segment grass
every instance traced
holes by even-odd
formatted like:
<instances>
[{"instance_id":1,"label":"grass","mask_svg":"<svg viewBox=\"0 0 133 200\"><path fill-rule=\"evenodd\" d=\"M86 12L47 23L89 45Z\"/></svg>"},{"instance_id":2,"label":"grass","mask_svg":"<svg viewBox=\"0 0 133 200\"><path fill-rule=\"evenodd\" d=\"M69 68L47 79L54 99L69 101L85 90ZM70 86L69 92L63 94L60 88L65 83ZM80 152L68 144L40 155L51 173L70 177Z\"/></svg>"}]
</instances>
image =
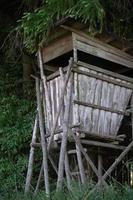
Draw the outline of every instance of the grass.
<instances>
[{"instance_id":1,"label":"grass","mask_svg":"<svg viewBox=\"0 0 133 200\"><path fill-rule=\"evenodd\" d=\"M90 191L94 186L93 184L89 184L81 188L79 188L75 183L72 187L72 191L70 192L69 193L65 187L62 191L58 192L53 191L51 194L50 200L132 200L133 198L133 188L131 188L128 186L117 186L114 184L112 184L108 186L100 188L94 192L89 196L88 195ZM13 193L7 193L3 195L0 195L0 200L41 200L50 199L48 198L47 198L44 192L39 192L36 196L32 194L25 195L22 193L15 193L11 192Z\"/></svg>"}]
</instances>

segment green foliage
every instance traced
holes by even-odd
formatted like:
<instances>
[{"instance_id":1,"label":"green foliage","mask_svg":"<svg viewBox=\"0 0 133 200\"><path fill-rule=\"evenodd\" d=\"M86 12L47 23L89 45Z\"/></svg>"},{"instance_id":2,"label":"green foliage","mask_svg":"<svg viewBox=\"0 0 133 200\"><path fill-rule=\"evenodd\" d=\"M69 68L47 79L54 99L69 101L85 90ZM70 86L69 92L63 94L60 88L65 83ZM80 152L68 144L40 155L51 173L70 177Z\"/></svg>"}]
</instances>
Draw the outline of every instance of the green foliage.
<instances>
[{"instance_id":1,"label":"green foliage","mask_svg":"<svg viewBox=\"0 0 133 200\"><path fill-rule=\"evenodd\" d=\"M53 29L53 26L58 20L68 16L72 18L83 22L88 24L88 29L90 33L94 32L98 32L105 31L109 33L114 34L118 37L120 37L123 39L132 39L132 34L133 28L132 24L133 20L133 5L132 0L125 0L115 1L111 0L107 1L101 0L47 0L42 3L40 7L36 9L32 12L28 12L24 13L23 17L19 21L19 29L23 33L24 45L28 50L28 51L32 53L36 51L36 49L46 41L50 31Z\"/></svg>"},{"instance_id":2,"label":"green foliage","mask_svg":"<svg viewBox=\"0 0 133 200\"><path fill-rule=\"evenodd\" d=\"M64 189L59 192L53 191L51 195L51 200L117 200L132 200L133 194L133 189L132 189L127 186L120 187L113 185L112 185L105 187L99 189L89 195L88 195L90 191L94 185L87 184L85 187L79 188L80 187L76 185L72 186L72 190L68 192L66 189ZM21 193L11 194L13 193L7 194L0 198L2 200L40 200L44 200L48 199L43 191L34 196L32 194L24 195Z\"/></svg>"},{"instance_id":3,"label":"green foliage","mask_svg":"<svg viewBox=\"0 0 133 200\"><path fill-rule=\"evenodd\" d=\"M0 94L1 92L0 101L0 158L0 193L11 192L20 190L24 186L25 176L26 171L27 157L29 150L29 142L31 138L31 134L33 121L34 111L34 107L33 103L23 98L21 98L22 94L22 84L17 84L17 80L21 77L21 68L18 66L8 66L0 66L0 72L1 76L0 85Z\"/></svg>"},{"instance_id":4,"label":"green foliage","mask_svg":"<svg viewBox=\"0 0 133 200\"><path fill-rule=\"evenodd\" d=\"M19 29L23 32L24 46L32 53L38 48L38 44L40 45L44 42L45 42L49 34L49 32L52 28L54 23L58 20L63 18L67 16L69 16L75 19L81 19L85 23L89 21L90 26L94 29L96 29L98 24L100 28L99 27L99 31L101 29L103 25L104 11L101 5L99 0L49 0L51 1L46 1L43 6L37 9L33 12L26 12L22 18L19 22L20 24Z\"/></svg>"}]
</instances>

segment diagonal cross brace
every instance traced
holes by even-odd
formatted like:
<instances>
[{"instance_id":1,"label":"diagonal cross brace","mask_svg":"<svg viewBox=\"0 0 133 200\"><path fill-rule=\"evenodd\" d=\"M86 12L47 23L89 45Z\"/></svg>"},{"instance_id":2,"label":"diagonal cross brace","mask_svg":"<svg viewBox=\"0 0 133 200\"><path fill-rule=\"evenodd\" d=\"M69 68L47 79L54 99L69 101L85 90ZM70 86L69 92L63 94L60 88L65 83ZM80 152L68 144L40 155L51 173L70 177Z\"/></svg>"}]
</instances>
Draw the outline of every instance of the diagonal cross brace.
<instances>
[{"instance_id":1,"label":"diagonal cross brace","mask_svg":"<svg viewBox=\"0 0 133 200\"><path fill-rule=\"evenodd\" d=\"M98 178L99 176L99 174L97 169L91 159L85 151L81 143L80 142L80 138L79 140L78 136L76 136L72 131L72 135L74 139L80 150L89 164L94 172L97 176Z\"/></svg>"},{"instance_id":2,"label":"diagonal cross brace","mask_svg":"<svg viewBox=\"0 0 133 200\"><path fill-rule=\"evenodd\" d=\"M92 190L87 194L86 198L83 199L86 200L88 197L89 196L91 195L102 182L106 180L106 179L111 173L115 168L122 160L127 154L131 149L133 146L133 140L125 149L119 156L115 161L109 168L102 177L100 181L98 181L98 182Z\"/></svg>"}]
</instances>

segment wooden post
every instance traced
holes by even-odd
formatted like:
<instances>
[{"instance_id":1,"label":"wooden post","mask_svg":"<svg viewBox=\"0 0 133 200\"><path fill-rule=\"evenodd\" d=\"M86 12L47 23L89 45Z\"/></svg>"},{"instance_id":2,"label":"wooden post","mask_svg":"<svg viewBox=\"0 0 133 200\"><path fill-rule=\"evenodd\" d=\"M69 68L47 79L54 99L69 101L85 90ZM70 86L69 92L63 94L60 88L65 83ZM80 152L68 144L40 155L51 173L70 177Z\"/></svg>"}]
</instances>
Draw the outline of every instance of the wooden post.
<instances>
[{"instance_id":1,"label":"wooden post","mask_svg":"<svg viewBox=\"0 0 133 200\"><path fill-rule=\"evenodd\" d=\"M25 189L25 193L29 192L30 188L31 179L32 179L33 168L34 156L34 151L35 149L32 145L30 151L28 166L28 169L26 179ZM31 143L35 143L36 141L36 136L38 128L38 115L37 113L35 120L33 131Z\"/></svg>"},{"instance_id":2,"label":"wooden post","mask_svg":"<svg viewBox=\"0 0 133 200\"><path fill-rule=\"evenodd\" d=\"M67 152L66 151L65 158L65 170L67 182L67 186L70 191L71 188L71 183L70 170L69 161ZM59 68L60 75L62 87L62 91L63 90L64 82L65 84L65 79L62 68ZM63 126L64 118L64 107L62 108L61 119L62 124ZM65 102L62 103L64 104L65 103L66 106L67 102L65 98L64 100Z\"/></svg>"},{"instance_id":3,"label":"wooden post","mask_svg":"<svg viewBox=\"0 0 133 200\"><path fill-rule=\"evenodd\" d=\"M48 154L48 158L51 163L51 164L57 175L58 175L58 171L56 166L50 154Z\"/></svg>"},{"instance_id":4,"label":"wooden post","mask_svg":"<svg viewBox=\"0 0 133 200\"><path fill-rule=\"evenodd\" d=\"M43 172L44 167L43 169L43 163L42 163L40 171L37 182L36 187L34 193L35 195L37 193L40 185L41 179Z\"/></svg>"},{"instance_id":5,"label":"wooden post","mask_svg":"<svg viewBox=\"0 0 133 200\"><path fill-rule=\"evenodd\" d=\"M76 142L76 146L77 158L78 164L80 175L82 185L83 184L85 183L85 172L82 160L82 157L80 149L78 145L77 144ZM78 89L79 91L78 82L78 74L76 73L74 73L74 88L75 98L77 99L79 98ZM79 106L77 105L74 106L75 111L74 116L74 121L75 123L79 123ZM75 133L78 135L78 132Z\"/></svg>"},{"instance_id":6,"label":"wooden post","mask_svg":"<svg viewBox=\"0 0 133 200\"><path fill-rule=\"evenodd\" d=\"M36 194L38 191L40 185L42 174L43 176L43 161L41 167L40 171L37 182L36 187L34 193ZM57 175L58 175L58 171L56 166L51 156L49 155L51 154L48 154L48 158L51 163L51 164Z\"/></svg>"},{"instance_id":7,"label":"wooden post","mask_svg":"<svg viewBox=\"0 0 133 200\"><path fill-rule=\"evenodd\" d=\"M68 69L67 73L66 78L63 89L60 100L58 110L56 114L54 123L52 129L51 134L48 145L48 152L50 150L50 146L52 142L54 134L57 124L59 116L60 115L64 100L64 97L67 85L70 75L72 67L73 61L72 57L71 59L70 57Z\"/></svg>"},{"instance_id":8,"label":"wooden post","mask_svg":"<svg viewBox=\"0 0 133 200\"><path fill-rule=\"evenodd\" d=\"M98 181L100 181L102 177L102 168L103 168L102 164L103 164L102 156L99 152L98 155L98 172L99 176L98 177Z\"/></svg>"},{"instance_id":9,"label":"wooden post","mask_svg":"<svg viewBox=\"0 0 133 200\"><path fill-rule=\"evenodd\" d=\"M41 144L43 156L43 160L44 172L44 178L46 193L47 194L49 195L50 193L49 184L48 169L47 153L46 141L45 140L44 125L43 118L42 109L41 102L40 87L39 80L40 79L36 78L36 86L37 102L38 111L39 119L39 124L41 139Z\"/></svg>"},{"instance_id":10,"label":"wooden post","mask_svg":"<svg viewBox=\"0 0 133 200\"><path fill-rule=\"evenodd\" d=\"M60 155L59 160L58 173L57 186L57 190L60 190L62 187L63 180L64 178L63 179L64 167L65 157L67 144L67 140L68 134L69 125L70 109L71 102L72 86L72 77L71 75L70 83L70 87L68 89L68 98L66 102L67 102L65 109L64 117L63 126L63 133L61 145Z\"/></svg>"},{"instance_id":11,"label":"wooden post","mask_svg":"<svg viewBox=\"0 0 133 200\"><path fill-rule=\"evenodd\" d=\"M85 182L85 178L86 180L85 175L84 166L83 165L81 152L79 147L76 143L76 149L78 164L79 170L81 179L81 183L84 184ZM77 132L77 134L78 134L78 133Z\"/></svg>"},{"instance_id":12,"label":"wooden post","mask_svg":"<svg viewBox=\"0 0 133 200\"><path fill-rule=\"evenodd\" d=\"M73 52L74 56L74 62L77 62L78 60L77 50L74 46Z\"/></svg>"},{"instance_id":13,"label":"wooden post","mask_svg":"<svg viewBox=\"0 0 133 200\"><path fill-rule=\"evenodd\" d=\"M45 76L43 68L43 63L42 59L41 50L39 50L38 53L38 64L40 69L40 73L43 84L44 89L45 93L45 97L47 108L49 119L50 122L52 122L52 112L50 102L49 94L47 86L46 76ZM52 123L51 124L52 126Z\"/></svg>"},{"instance_id":14,"label":"wooden post","mask_svg":"<svg viewBox=\"0 0 133 200\"><path fill-rule=\"evenodd\" d=\"M71 183L70 170L69 164L68 155L66 151L65 158L65 170L67 182L68 189L71 190Z\"/></svg>"},{"instance_id":15,"label":"wooden post","mask_svg":"<svg viewBox=\"0 0 133 200\"><path fill-rule=\"evenodd\" d=\"M89 156L85 151L83 147L80 142L79 138L73 133L72 134L72 135L74 139L80 150L89 164L94 172L97 176L98 177L99 173L98 175L98 170L97 169Z\"/></svg>"}]
</instances>

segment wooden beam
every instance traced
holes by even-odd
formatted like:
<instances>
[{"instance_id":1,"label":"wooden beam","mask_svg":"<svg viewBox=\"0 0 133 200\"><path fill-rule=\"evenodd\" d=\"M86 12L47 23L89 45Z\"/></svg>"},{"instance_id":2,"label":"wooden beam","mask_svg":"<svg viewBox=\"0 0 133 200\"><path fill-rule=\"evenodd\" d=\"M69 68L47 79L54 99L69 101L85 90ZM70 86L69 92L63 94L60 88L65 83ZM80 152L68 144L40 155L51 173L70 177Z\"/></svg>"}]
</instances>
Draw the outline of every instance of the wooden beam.
<instances>
[{"instance_id":1,"label":"wooden beam","mask_svg":"<svg viewBox=\"0 0 133 200\"><path fill-rule=\"evenodd\" d=\"M97 72L102 73L109 76L123 80L129 82L133 83L133 79L129 77L116 73L102 68L92 65L79 61L77 61L79 62L74 64L77 66L79 66L84 67L88 69L93 70ZM128 70L130 69L125 69Z\"/></svg>"},{"instance_id":2,"label":"wooden beam","mask_svg":"<svg viewBox=\"0 0 133 200\"><path fill-rule=\"evenodd\" d=\"M130 114L130 113L117 110L113 110L113 109L101 106L89 103L80 101L81 100L74 100L73 102L76 104L84 106L89 107L96 109L103 110L108 112L115 113L122 115L129 116Z\"/></svg>"},{"instance_id":3,"label":"wooden beam","mask_svg":"<svg viewBox=\"0 0 133 200\"><path fill-rule=\"evenodd\" d=\"M86 137L89 137L94 139L97 140L99 139L100 141L100 139L103 140L110 142L117 141L122 142L120 141L124 141L124 138L119 136L105 135L103 137L103 135L99 133L98 135L98 133L94 133L90 132L80 129L76 130L78 129L74 130L72 130L76 132L77 130L80 134L83 133L84 133Z\"/></svg>"},{"instance_id":4,"label":"wooden beam","mask_svg":"<svg viewBox=\"0 0 133 200\"><path fill-rule=\"evenodd\" d=\"M82 139L80 140L82 144L90 145L91 146L92 145L93 146L106 148L110 148L114 149L123 150L127 147L124 146L116 145L110 143L106 143L97 141L89 140Z\"/></svg>"},{"instance_id":5,"label":"wooden beam","mask_svg":"<svg viewBox=\"0 0 133 200\"><path fill-rule=\"evenodd\" d=\"M86 33L80 30L74 29L74 28L63 25L61 25L61 27L69 31L73 32L73 35L75 35L80 38L82 38L86 43L86 41L93 46L95 46L100 49L113 54L118 56L123 57L126 59L126 58L130 60L132 60L133 58L133 57L128 54L124 52L123 52L115 47L114 47L99 40L93 37L91 37Z\"/></svg>"},{"instance_id":6,"label":"wooden beam","mask_svg":"<svg viewBox=\"0 0 133 200\"><path fill-rule=\"evenodd\" d=\"M99 67L92 65L79 61L77 62L79 63L74 63L74 67L77 68L79 65L79 67L83 67L96 71L100 73L102 73L111 77L117 78L125 81L131 83L133 83L133 79L129 77L113 72L112 72L108 70L103 69ZM51 80L60 75L59 71L56 71L56 72L48 76L47 77L47 81ZM63 67L63 72L66 72L67 71L67 67L65 67L64 69Z\"/></svg>"},{"instance_id":7,"label":"wooden beam","mask_svg":"<svg viewBox=\"0 0 133 200\"><path fill-rule=\"evenodd\" d=\"M95 74L91 72L88 72L74 68L73 69L72 71L76 72L76 73L85 75L91 77L95 77L93 78L99 79L106 82L111 83L115 85L120 85L118 86L124 87L129 89L133 89L133 84L129 84L120 82L116 80L113 80L109 78L107 78L98 74Z\"/></svg>"},{"instance_id":8,"label":"wooden beam","mask_svg":"<svg viewBox=\"0 0 133 200\"><path fill-rule=\"evenodd\" d=\"M59 38L52 42L47 46L42 49L43 63L46 63L53 59L58 57L62 55L71 51L72 51L72 36L70 33L69 35L65 35Z\"/></svg>"},{"instance_id":9,"label":"wooden beam","mask_svg":"<svg viewBox=\"0 0 133 200\"><path fill-rule=\"evenodd\" d=\"M133 58L132 60L125 57L125 58L111 53L104 50L100 49L97 47L95 46L97 45L93 46L92 46L84 42L79 39L80 40L75 40L74 48L76 48L76 49L92 55L95 56L102 58L106 60L108 60L115 63L125 66L129 68L133 69Z\"/></svg>"}]
</instances>

